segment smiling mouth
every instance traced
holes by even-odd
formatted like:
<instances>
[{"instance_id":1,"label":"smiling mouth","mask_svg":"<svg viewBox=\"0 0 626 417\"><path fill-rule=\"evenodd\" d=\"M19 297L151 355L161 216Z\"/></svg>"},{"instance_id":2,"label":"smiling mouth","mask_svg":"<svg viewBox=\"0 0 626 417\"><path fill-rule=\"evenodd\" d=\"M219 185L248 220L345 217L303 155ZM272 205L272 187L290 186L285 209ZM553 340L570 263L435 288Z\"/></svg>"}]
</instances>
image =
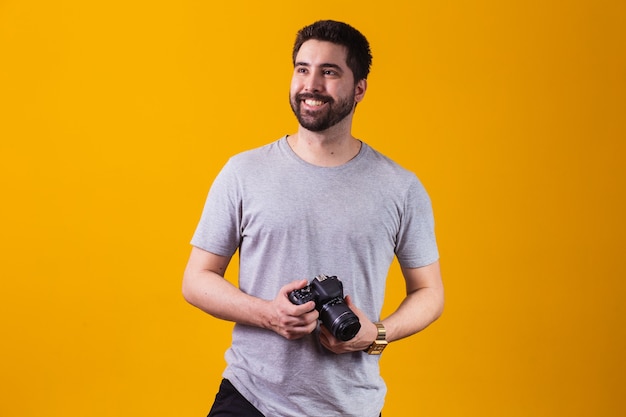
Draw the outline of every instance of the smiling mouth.
<instances>
[{"instance_id":1,"label":"smiling mouth","mask_svg":"<svg viewBox=\"0 0 626 417\"><path fill-rule=\"evenodd\" d=\"M321 100L309 99L305 99L304 102L307 105L313 107L317 107L321 106L325 104L325 102Z\"/></svg>"},{"instance_id":2,"label":"smiling mouth","mask_svg":"<svg viewBox=\"0 0 626 417\"><path fill-rule=\"evenodd\" d=\"M305 105L312 110L320 108L333 101L331 97L329 97L317 94L304 93L302 94L296 94L296 100L297 100Z\"/></svg>"}]
</instances>

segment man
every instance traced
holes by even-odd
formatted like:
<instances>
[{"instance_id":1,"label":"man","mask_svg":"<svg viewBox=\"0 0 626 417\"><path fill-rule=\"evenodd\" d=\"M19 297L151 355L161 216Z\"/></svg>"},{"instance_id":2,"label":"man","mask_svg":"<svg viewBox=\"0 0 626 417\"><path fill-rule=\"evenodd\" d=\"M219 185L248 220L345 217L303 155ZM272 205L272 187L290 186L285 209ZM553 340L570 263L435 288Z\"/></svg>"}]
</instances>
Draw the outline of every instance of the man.
<instances>
[{"instance_id":1,"label":"man","mask_svg":"<svg viewBox=\"0 0 626 417\"><path fill-rule=\"evenodd\" d=\"M387 389L379 373L378 356L387 343L415 334L439 317L444 303L430 199L416 177L350 134L356 104L364 99L372 56L366 38L350 25L333 21L320 21L299 30L293 51L294 70L290 90L291 107L300 124L297 133L231 158L214 181L192 243L192 250L183 281L183 294L191 304L218 318L235 322L231 346L226 353L227 364L223 380L209 416L340 416L379 417ZM320 274L336 276L342 283L347 306L357 315L361 326L355 337L341 341L319 322L314 300L297 306L287 296ZM407 296L394 313L380 321L388 268L396 255L406 282ZM232 255L238 249L240 259L238 288L223 278Z\"/></svg>"}]
</instances>

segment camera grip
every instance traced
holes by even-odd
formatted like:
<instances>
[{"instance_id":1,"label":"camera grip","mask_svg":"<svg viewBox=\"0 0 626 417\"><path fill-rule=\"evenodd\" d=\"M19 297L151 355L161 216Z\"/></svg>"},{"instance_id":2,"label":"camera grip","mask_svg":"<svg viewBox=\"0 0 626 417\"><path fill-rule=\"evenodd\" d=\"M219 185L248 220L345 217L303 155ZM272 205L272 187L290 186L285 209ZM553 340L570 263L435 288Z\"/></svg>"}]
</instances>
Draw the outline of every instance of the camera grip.
<instances>
[{"instance_id":1,"label":"camera grip","mask_svg":"<svg viewBox=\"0 0 626 417\"><path fill-rule=\"evenodd\" d=\"M308 286L301 289L290 292L288 296L289 299L292 304L301 305L306 303L310 301L314 301L314 294L310 291L310 287Z\"/></svg>"}]
</instances>

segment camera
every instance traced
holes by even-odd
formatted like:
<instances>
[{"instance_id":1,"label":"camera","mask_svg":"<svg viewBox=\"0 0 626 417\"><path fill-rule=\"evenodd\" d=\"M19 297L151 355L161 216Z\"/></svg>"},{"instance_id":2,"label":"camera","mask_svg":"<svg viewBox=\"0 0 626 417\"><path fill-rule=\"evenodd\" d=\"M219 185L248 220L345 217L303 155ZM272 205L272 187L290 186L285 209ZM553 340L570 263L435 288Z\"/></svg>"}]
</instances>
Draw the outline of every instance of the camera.
<instances>
[{"instance_id":1,"label":"camera","mask_svg":"<svg viewBox=\"0 0 626 417\"><path fill-rule=\"evenodd\" d=\"M294 304L300 305L314 300L316 309L320 314L320 319L327 329L338 339L342 341L347 341L352 339L358 332L361 326L358 318L345 302L343 296L343 286L340 280L335 276L318 275L305 287L301 289L292 291L289 295L289 300Z\"/></svg>"}]
</instances>

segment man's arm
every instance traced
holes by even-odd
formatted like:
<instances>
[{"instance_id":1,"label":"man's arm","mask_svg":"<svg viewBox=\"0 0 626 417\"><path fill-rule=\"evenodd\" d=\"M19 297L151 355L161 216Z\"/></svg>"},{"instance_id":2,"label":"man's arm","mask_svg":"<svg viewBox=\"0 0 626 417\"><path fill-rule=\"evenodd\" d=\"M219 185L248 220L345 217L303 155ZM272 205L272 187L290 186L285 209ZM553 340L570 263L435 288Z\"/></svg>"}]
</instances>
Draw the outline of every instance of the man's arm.
<instances>
[{"instance_id":1,"label":"man's arm","mask_svg":"<svg viewBox=\"0 0 626 417\"><path fill-rule=\"evenodd\" d=\"M396 310L386 318L382 322L386 330L386 339L390 342L410 336L424 329L434 321L442 314L444 303L444 292L439 263L438 261L432 264L418 268L401 268L406 284L406 296ZM346 299L348 305L359 318L362 328L354 339L346 342L342 342L335 338L322 326L320 341L328 349L336 353L341 353L364 350L375 340L378 333L376 326L358 307L353 304L349 295Z\"/></svg>"},{"instance_id":2,"label":"man's arm","mask_svg":"<svg viewBox=\"0 0 626 417\"><path fill-rule=\"evenodd\" d=\"M194 306L217 318L247 325L269 329L288 339L297 339L310 333L316 328L318 313L314 308L314 301L301 305L294 305L286 298L289 292L303 287L307 284L306 280L294 281L284 286L274 300L265 300L246 294L225 279L224 275L230 261L230 257L221 256L193 247L184 275L182 291L185 299Z\"/></svg>"},{"instance_id":3,"label":"man's arm","mask_svg":"<svg viewBox=\"0 0 626 417\"><path fill-rule=\"evenodd\" d=\"M424 329L442 315L444 304L444 291L439 261L432 264L418 268L401 268L406 284L406 296L396 311L382 321L387 333L387 340L390 342L410 336Z\"/></svg>"}]
</instances>

